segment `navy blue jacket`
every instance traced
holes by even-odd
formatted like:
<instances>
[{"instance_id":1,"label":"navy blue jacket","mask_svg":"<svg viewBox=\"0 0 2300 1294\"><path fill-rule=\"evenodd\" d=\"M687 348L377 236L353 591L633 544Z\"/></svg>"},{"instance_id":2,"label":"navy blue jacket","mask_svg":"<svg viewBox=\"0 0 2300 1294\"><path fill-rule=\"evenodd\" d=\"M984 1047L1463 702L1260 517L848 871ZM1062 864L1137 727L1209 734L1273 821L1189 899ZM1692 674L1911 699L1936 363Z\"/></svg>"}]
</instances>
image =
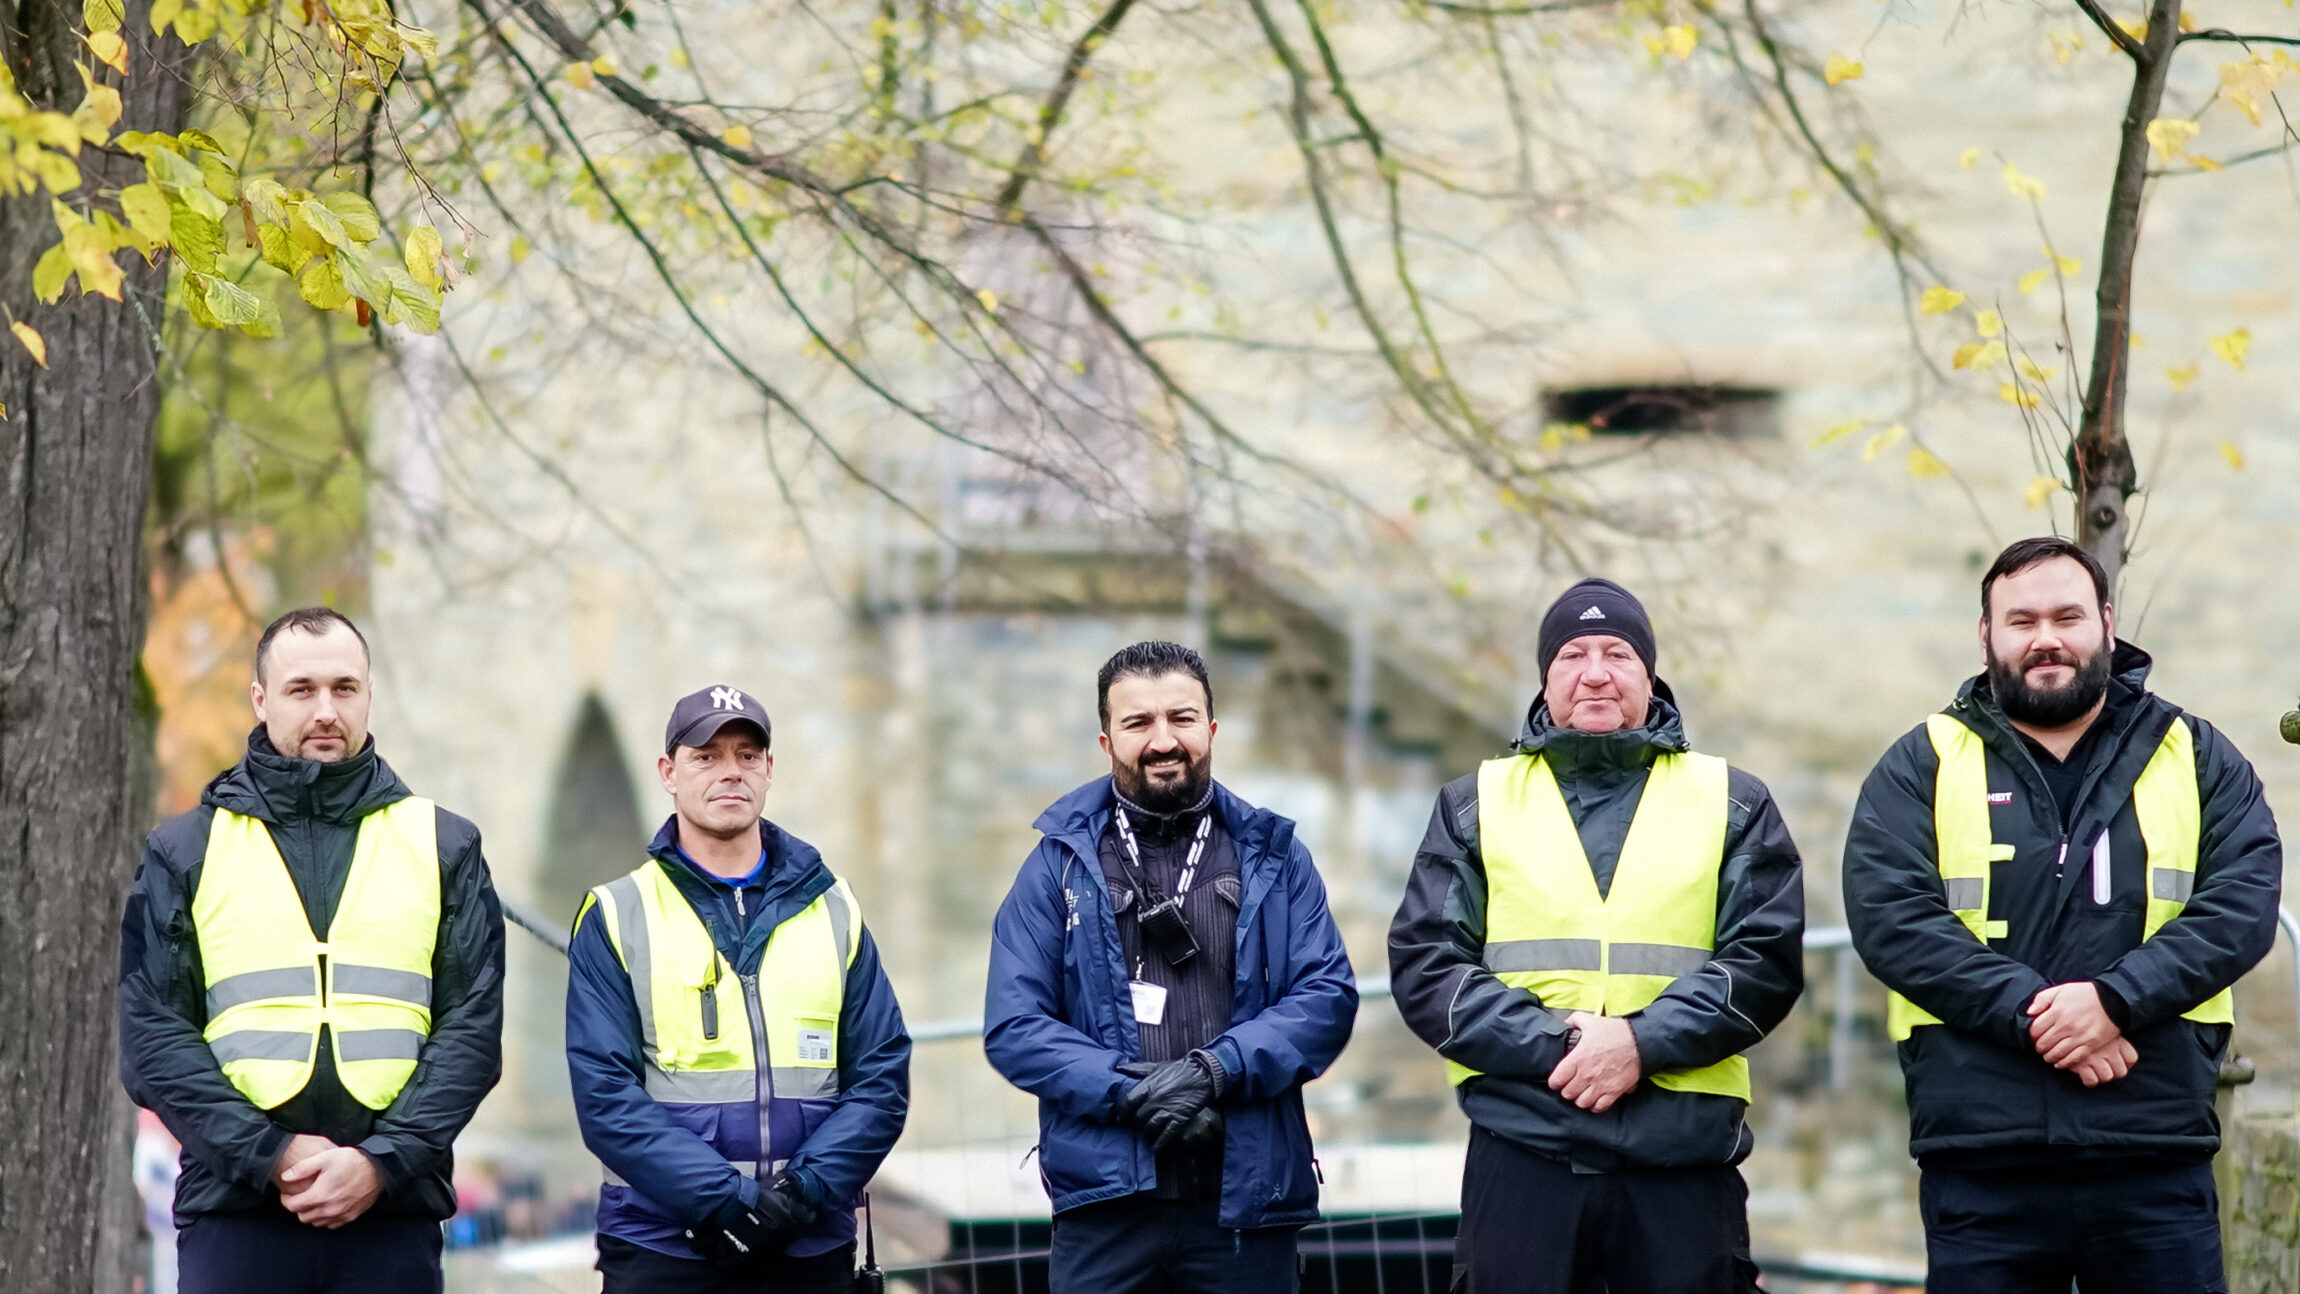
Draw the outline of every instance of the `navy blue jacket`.
<instances>
[{"instance_id":1,"label":"navy blue jacket","mask_svg":"<svg viewBox=\"0 0 2300 1294\"><path fill-rule=\"evenodd\" d=\"M1008 1079L1040 1099L1040 1166L1056 1212L1154 1189L1157 1169L1149 1144L1118 1115L1118 1101L1134 1084L1116 1068L1139 1057L1139 1028L1133 1015L1119 933L1097 857L1097 842L1110 820L1115 797L1108 777L1070 792L1033 824L1043 835L995 918L985 1024L987 1058ZM1207 1048L1228 1072L1221 1104L1226 1126L1219 1224L1232 1229L1305 1224L1317 1218L1318 1186L1300 1088L1335 1061L1353 1030L1358 998L1348 956L1327 906L1324 887L1290 820L1251 806L1217 785L1213 809L1235 843L1241 878L1231 1027Z\"/></svg>"},{"instance_id":2,"label":"navy blue jacket","mask_svg":"<svg viewBox=\"0 0 2300 1294\"><path fill-rule=\"evenodd\" d=\"M588 903L573 932L566 1016L567 1053L577 1114L585 1145L626 1184L602 1186L599 1231L666 1254L694 1257L682 1231L755 1202L757 1185L645 1092L639 1020L632 981ZM801 1257L832 1250L854 1239L853 1205L899 1135L907 1114L910 1039L866 923L845 983L839 1030L839 1094L824 1121L807 1133L787 1168L823 1218L788 1251ZM740 975L757 972L770 934L831 887L834 878L814 848L764 821L760 832L768 864L761 906L745 925L737 925L728 889L696 873L677 851L674 818L659 831L647 852L661 863Z\"/></svg>"}]
</instances>

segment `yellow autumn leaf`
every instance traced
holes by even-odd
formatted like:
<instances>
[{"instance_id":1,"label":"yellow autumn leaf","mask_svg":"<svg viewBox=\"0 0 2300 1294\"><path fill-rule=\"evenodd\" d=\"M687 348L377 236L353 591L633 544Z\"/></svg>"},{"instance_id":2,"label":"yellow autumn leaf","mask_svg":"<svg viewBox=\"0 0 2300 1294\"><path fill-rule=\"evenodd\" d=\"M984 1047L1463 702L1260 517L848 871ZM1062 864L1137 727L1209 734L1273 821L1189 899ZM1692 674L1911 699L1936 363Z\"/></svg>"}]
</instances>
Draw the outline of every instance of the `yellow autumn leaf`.
<instances>
[{"instance_id":1,"label":"yellow autumn leaf","mask_svg":"<svg viewBox=\"0 0 2300 1294\"><path fill-rule=\"evenodd\" d=\"M996 293L989 288L978 289L976 297L985 311L995 313L999 305L999 299Z\"/></svg>"},{"instance_id":2,"label":"yellow autumn leaf","mask_svg":"<svg viewBox=\"0 0 2300 1294\"><path fill-rule=\"evenodd\" d=\"M1962 169L1971 170L1975 165L1982 154L1982 149L1977 146L1966 148L1959 156L1959 164Z\"/></svg>"},{"instance_id":3,"label":"yellow autumn leaf","mask_svg":"<svg viewBox=\"0 0 2300 1294\"><path fill-rule=\"evenodd\" d=\"M11 324L11 331L40 367L47 368L46 348L44 339L39 332L26 323L18 321Z\"/></svg>"},{"instance_id":4,"label":"yellow autumn leaf","mask_svg":"<svg viewBox=\"0 0 2300 1294\"><path fill-rule=\"evenodd\" d=\"M2243 471L2246 465L2246 459L2241 449L2231 441L2223 440L2218 443L2219 452L2232 470Z\"/></svg>"},{"instance_id":5,"label":"yellow autumn leaf","mask_svg":"<svg viewBox=\"0 0 2300 1294\"><path fill-rule=\"evenodd\" d=\"M99 31L91 34L87 39L91 51L99 61L122 75L127 75L127 44L117 31Z\"/></svg>"},{"instance_id":6,"label":"yellow autumn leaf","mask_svg":"<svg viewBox=\"0 0 2300 1294\"><path fill-rule=\"evenodd\" d=\"M610 56L602 55L591 60L589 65L592 71L600 76L616 76L618 71L618 66L615 60Z\"/></svg>"},{"instance_id":7,"label":"yellow autumn leaf","mask_svg":"<svg viewBox=\"0 0 2300 1294\"><path fill-rule=\"evenodd\" d=\"M1953 367L1960 370L1970 367L1976 372L1984 372L2006 359L2005 343L1999 340L1988 342L1971 342L1959 347L1953 355Z\"/></svg>"},{"instance_id":8,"label":"yellow autumn leaf","mask_svg":"<svg viewBox=\"0 0 2300 1294\"><path fill-rule=\"evenodd\" d=\"M2024 357L2018 361L2016 367L2023 375L2040 384L2048 383L2058 374L2058 369L2040 367L2031 359Z\"/></svg>"},{"instance_id":9,"label":"yellow autumn leaf","mask_svg":"<svg viewBox=\"0 0 2300 1294\"><path fill-rule=\"evenodd\" d=\"M2145 348L2146 340L2145 335L2137 331L2128 333L2128 341L2130 349L2137 350Z\"/></svg>"},{"instance_id":10,"label":"yellow autumn leaf","mask_svg":"<svg viewBox=\"0 0 2300 1294\"><path fill-rule=\"evenodd\" d=\"M728 126L722 133L721 138L729 146L740 149L747 149L751 147L753 140L752 134L748 127L740 124Z\"/></svg>"},{"instance_id":11,"label":"yellow autumn leaf","mask_svg":"<svg viewBox=\"0 0 2300 1294\"><path fill-rule=\"evenodd\" d=\"M1809 444L1809 448L1818 448L1835 442L1868 425L1868 421L1864 419L1840 423L1830 428L1814 438Z\"/></svg>"},{"instance_id":12,"label":"yellow autumn leaf","mask_svg":"<svg viewBox=\"0 0 2300 1294\"><path fill-rule=\"evenodd\" d=\"M2185 391L2188 387L2200 374L2200 364L2192 363L2182 368L2166 368L2165 373L2168 380L2176 392Z\"/></svg>"},{"instance_id":13,"label":"yellow autumn leaf","mask_svg":"<svg viewBox=\"0 0 2300 1294\"><path fill-rule=\"evenodd\" d=\"M1976 330L1983 339L1997 337L2002 330L2002 321L1999 312L1993 309L1979 311L1976 317Z\"/></svg>"},{"instance_id":14,"label":"yellow autumn leaf","mask_svg":"<svg viewBox=\"0 0 2300 1294\"><path fill-rule=\"evenodd\" d=\"M1657 57L1665 54L1680 61L1688 60L1696 47L1698 40L1698 31L1690 25L1679 24L1664 27L1658 34L1645 36L1644 41L1645 47Z\"/></svg>"},{"instance_id":15,"label":"yellow autumn leaf","mask_svg":"<svg viewBox=\"0 0 2300 1294\"><path fill-rule=\"evenodd\" d=\"M1876 433L1865 443L1862 456L1864 461L1873 461L1884 451L1908 436L1907 428L1903 425L1895 424Z\"/></svg>"},{"instance_id":16,"label":"yellow autumn leaf","mask_svg":"<svg viewBox=\"0 0 2300 1294\"><path fill-rule=\"evenodd\" d=\"M568 65L565 71L566 80L579 90L590 90L595 84L594 70L591 64L586 62L576 62Z\"/></svg>"},{"instance_id":17,"label":"yellow autumn leaf","mask_svg":"<svg viewBox=\"0 0 2300 1294\"><path fill-rule=\"evenodd\" d=\"M2187 161L2202 171L2209 172L2215 172L2222 169L2222 164L2214 159L2203 156L2190 151L2184 151L2181 155L2182 159Z\"/></svg>"},{"instance_id":18,"label":"yellow autumn leaf","mask_svg":"<svg viewBox=\"0 0 2300 1294\"><path fill-rule=\"evenodd\" d=\"M1843 54L1831 53L1824 66L1824 79L1828 85L1834 86L1847 81L1859 79L1864 73L1864 63L1848 59Z\"/></svg>"},{"instance_id":19,"label":"yellow autumn leaf","mask_svg":"<svg viewBox=\"0 0 2300 1294\"><path fill-rule=\"evenodd\" d=\"M2007 162L2001 172L2008 189L2013 195L2034 201L2041 201L2045 195L2045 187L2042 182L2024 174L2014 164Z\"/></svg>"},{"instance_id":20,"label":"yellow autumn leaf","mask_svg":"<svg viewBox=\"0 0 2300 1294\"><path fill-rule=\"evenodd\" d=\"M2019 408L2030 409L2037 407L2040 402L2039 397L2023 388L2015 382L2009 381L2000 384L1998 394L2000 399Z\"/></svg>"},{"instance_id":21,"label":"yellow autumn leaf","mask_svg":"<svg viewBox=\"0 0 2300 1294\"><path fill-rule=\"evenodd\" d=\"M2247 328L2239 328L2227 334L2207 339L2214 353L2234 368L2241 370L2245 367L2245 359L2251 343L2251 334Z\"/></svg>"},{"instance_id":22,"label":"yellow autumn leaf","mask_svg":"<svg viewBox=\"0 0 2300 1294\"><path fill-rule=\"evenodd\" d=\"M2059 272L2063 277L2072 278L2081 273L2083 264L2080 258L2055 254L2056 265Z\"/></svg>"},{"instance_id":23,"label":"yellow autumn leaf","mask_svg":"<svg viewBox=\"0 0 2300 1294\"><path fill-rule=\"evenodd\" d=\"M532 252L532 245L526 237L520 236L513 239L508 250L509 259L514 266L521 264Z\"/></svg>"},{"instance_id":24,"label":"yellow autumn leaf","mask_svg":"<svg viewBox=\"0 0 2300 1294\"><path fill-rule=\"evenodd\" d=\"M1940 314L1954 309L1964 301L1964 294L1942 286L1936 285L1926 290L1919 299L1920 313L1927 316Z\"/></svg>"},{"instance_id":25,"label":"yellow autumn leaf","mask_svg":"<svg viewBox=\"0 0 2300 1294\"><path fill-rule=\"evenodd\" d=\"M2060 482L2049 476L2039 476L2032 479L2024 491L2023 498L2024 505L2027 509L2034 510L2042 508L2048 503L2051 497L2060 487Z\"/></svg>"},{"instance_id":26,"label":"yellow autumn leaf","mask_svg":"<svg viewBox=\"0 0 2300 1294\"><path fill-rule=\"evenodd\" d=\"M2034 293L2052 273L2052 269L2048 267L2029 272L2021 276L2017 283L2018 290L2025 295Z\"/></svg>"},{"instance_id":27,"label":"yellow autumn leaf","mask_svg":"<svg viewBox=\"0 0 2300 1294\"><path fill-rule=\"evenodd\" d=\"M1912 446L1907 457L1907 468L1912 477L1927 478L1947 475L1950 470L1946 463L1921 446Z\"/></svg>"},{"instance_id":28,"label":"yellow autumn leaf","mask_svg":"<svg viewBox=\"0 0 2300 1294\"><path fill-rule=\"evenodd\" d=\"M2145 133L2151 147L2160 161L2168 161L2181 152L2187 142L2199 133L2200 127L2194 120L2171 118L2157 118L2149 123Z\"/></svg>"}]
</instances>

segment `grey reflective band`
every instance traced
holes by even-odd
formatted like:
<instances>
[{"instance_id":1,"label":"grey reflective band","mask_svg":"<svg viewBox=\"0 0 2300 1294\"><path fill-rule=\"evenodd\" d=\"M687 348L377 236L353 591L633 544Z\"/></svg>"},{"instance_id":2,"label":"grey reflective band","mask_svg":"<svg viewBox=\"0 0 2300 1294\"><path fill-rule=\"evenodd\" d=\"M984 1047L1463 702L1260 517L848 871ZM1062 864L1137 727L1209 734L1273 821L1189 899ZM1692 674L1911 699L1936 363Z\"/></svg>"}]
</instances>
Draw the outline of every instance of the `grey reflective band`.
<instances>
[{"instance_id":1,"label":"grey reflective band","mask_svg":"<svg viewBox=\"0 0 2300 1294\"><path fill-rule=\"evenodd\" d=\"M316 1035L295 1031L242 1030L225 1034L209 1042L211 1052L218 1063L224 1065L243 1060L274 1060L310 1062Z\"/></svg>"},{"instance_id":2,"label":"grey reflective band","mask_svg":"<svg viewBox=\"0 0 2300 1294\"><path fill-rule=\"evenodd\" d=\"M838 967L843 971L852 955L850 945L851 907L835 886L824 893L834 933L834 944L838 959Z\"/></svg>"},{"instance_id":3,"label":"grey reflective band","mask_svg":"<svg viewBox=\"0 0 2300 1294\"><path fill-rule=\"evenodd\" d=\"M1498 973L1549 971L1599 971L1603 969L1600 941L1592 939L1538 939L1487 943L1483 953L1483 965L1490 971Z\"/></svg>"},{"instance_id":4,"label":"grey reflective band","mask_svg":"<svg viewBox=\"0 0 2300 1294\"><path fill-rule=\"evenodd\" d=\"M313 998L317 992L315 967L307 965L249 972L228 976L209 986L206 996L206 1008L210 1019L230 1008L251 1002L283 998Z\"/></svg>"},{"instance_id":5,"label":"grey reflective band","mask_svg":"<svg viewBox=\"0 0 2300 1294\"><path fill-rule=\"evenodd\" d=\"M1971 911L1980 910L1986 901L1986 883L1982 877L1958 877L1944 879L1945 894L1949 907L1959 911Z\"/></svg>"},{"instance_id":6,"label":"grey reflective band","mask_svg":"<svg viewBox=\"0 0 2300 1294\"><path fill-rule=\"evenodd\" d=\"M375 1030L338 1030L335 1035L336 1050L343 1061L350 1062L385 1060L414 1060L419 1058L426 1035L414 1030L398 1029L379 1029Z\"/></svg>"},{"instance_id":7,"label":"grey reflective band","mask_svg":"<svg viewBox=\"0 0 2300 1294\"><path fill-rule=\"evenodd\" d=\"M750 1104L759 1098L758 1085L753 1070L664 1071L649 1063L646 1068L644 1086L648 1095L658 1101L683 1104Z\"/></svg>"},{"instance_id":8,"label":"grey reflective band","mask_svg":"<svg viewBox=\"0 0 2300 1294\"><path fill-rule=\"evenodd\" d=\"M641 1024L642 1052L650 1062L658 1052L648 927L636 876L627 874L607 884L604 888L616 911L616 931L625 967L633 987L633 996Z\"/></svg>"},{"instance_id":9,"label":"grey reflective band","mask_svg":"<svg viewBox=\"0 0 2300 1294\"><path fill-rule=\"evenodd\" d=\"M1660 944L1612 943L1607 948L1608 973L1676 978L1698 972L1712 957L1712 949Z\"/></svg>"},{"instance_id":10,"label":"grey reflective band","mask_svg":"<svg viewBox=\"0 0 2300 1294\"><path fill-rule=\"evenodd\" d=\"M777 1099L811 1100L833 1098L839 1093L838 1072L835 1067L776 1067L771 1070L773 1094Z\"/></svg>"},{"instance_id":11,"label":"grey reflective band","mask_svg":"<svg viewBox=\"0 0 2300 1294\"><path fill-rule=\"evenodd\" d=\"M431 980L427 975L401 970L339 963L333 968L332 987L334 992L397 1000L428 1007L431 999Z\"/></svg>"},{"instance_id":12,"label":"grey reflective band","mask_svg":"<svg viewBox=\"0 0 2300 1294\"><path fill-rule=\"evenodd\" d=\"M2193 892L2195 877L2193 872L2166 868L2155 868L2151 870L2152 894L2155 899L2172 902L2187 903Z\"/></svg>"}]
</instances>

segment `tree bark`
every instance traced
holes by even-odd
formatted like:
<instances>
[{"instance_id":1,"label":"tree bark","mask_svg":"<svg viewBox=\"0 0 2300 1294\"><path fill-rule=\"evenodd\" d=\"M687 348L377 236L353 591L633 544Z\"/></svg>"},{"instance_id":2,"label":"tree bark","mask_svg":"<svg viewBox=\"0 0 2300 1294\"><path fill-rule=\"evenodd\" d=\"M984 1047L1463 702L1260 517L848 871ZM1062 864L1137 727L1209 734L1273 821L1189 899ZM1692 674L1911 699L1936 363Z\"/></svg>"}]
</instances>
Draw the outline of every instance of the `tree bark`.
<instances>
[{"instance_id":1,"label":"tree bark","mask_svg":"<svg viewBox=\"0 0 2300 1294\"><path fill-rule=\"evenodd\" d=\"M0 593L0 895L0 1187L0 1290L110 1293L123 1288L120 1189L127 1172L113 1044L117 920L150 806L130 794L136 745L136 666L147 614L141 543L159 395L152 335L165 311L166 270L128 255L124 303L73 293L53 307L36 304L29 283L34 259L58 238L45 192L0 203L0 305L44 335L48 367L40 369L13 337L0 338ZM78 37L81 5L50 0L0 0L0 44L21 93L37 107L70 113L83 95L76 63L93 63ZM131 48L120 129L178 131L185 121L190 53L176 39L151 36L148 0L128 0L123 31ZM83 148L81 187L62 198L85 209L97 193L142 179L141 164L121 153Z\"/></svg>"},{"instance_id":2,"label":"tree bark","mask_svg":"<svg viewBox=\"0 0 2300 1294\"><path fill-rule=\"evenodd\" d=\"M2126 432L2125 409L2129 366L2131 289L2151 150L2146 130L2158 113L2178 37L2181 0L2151 0L2146 31L2134 60L2134 80L2121 130L2120 147L2108 205L2096 298L2096 326L2081 422L2070 451L2077 508L2078 542L2104 566L2114 589L2126 558L2129 539L2128 502L2140 485Z\"/></svg>"}]
</instances>

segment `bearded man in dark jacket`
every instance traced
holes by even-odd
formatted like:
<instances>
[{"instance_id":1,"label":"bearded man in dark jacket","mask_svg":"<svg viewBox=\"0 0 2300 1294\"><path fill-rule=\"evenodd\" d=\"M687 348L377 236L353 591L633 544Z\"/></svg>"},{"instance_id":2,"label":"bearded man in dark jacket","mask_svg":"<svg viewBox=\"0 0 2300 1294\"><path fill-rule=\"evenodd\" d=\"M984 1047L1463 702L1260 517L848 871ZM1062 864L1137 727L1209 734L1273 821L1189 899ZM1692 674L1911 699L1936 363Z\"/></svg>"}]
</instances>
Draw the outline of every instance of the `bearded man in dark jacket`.
<instances>
[{"instance_id":1,"label":"bearded man in dark jacket","mask_svg":"<svg viewBox=\"0 0 2300 1294\"><path fill-rule=\"evenodd\" d=\"M175 1206L181 1294L421 1294L442 1289L440 1222L454 1214L451 1145L500 1076L504 926L475 826L413 795L378 755L367 731L371 696L366 642L349 620L328 608L302 608L276 620L259 640L252 696L258 720L242 761L209 783L199 806L154 830L123 915L120 990L120 1073L132 1100L155 1111L183 1147Z\"/></svg>"},{"instance_id":2,"label":"bearded man in dark jacket","mask_svg":"<svg viewBox=\"0 0 2300 1294\"><path fill-rule=\"evenodd\" d=\"M2225 1291L2210 1161L2220 1142L2213 1097L2232 1022L2228 988L2271 949L2283 870L2277 830L2252 767L2221 733L2145 689L2149 655L2118 639L2105 571L2069 541L2041 537L2010 545L1983 576L1980 637L1985 669L1947 707L1889 749L1864 784L1845 849L1844 895L1855 948L1895 996L1888 1014L1904 1071L1929 1255L1929 1290L1974 1294L2008 1292L2185 1294Z\"/></svg>"},{"instance_id":3,"label":"bearded man in dark jacket","mask_svg":"<svg viewBox=\"0 0 2300 1294\"><path fill-rule=\"evenodd\" d=\"M1455 1289L1477 1294L1579 1294L1600 1286L1621 1294L1726 1294L1755 1288L1739 1162L1749 1154L1747 1051L1783 1019L1801 991L1803 911L1799 855L1764 785L1720 760L1691 753L1671 690L1654 674L1655 636L1641 604L1620 586L1594 578L1571 587L1545 614L1539 641L1545 691L1532 707L1515 752L1443 788L1389 936L1394 998L1405 1021L1444 1057L1472 1129L1464 1179Z\"/></svg>"}]
</instances>

